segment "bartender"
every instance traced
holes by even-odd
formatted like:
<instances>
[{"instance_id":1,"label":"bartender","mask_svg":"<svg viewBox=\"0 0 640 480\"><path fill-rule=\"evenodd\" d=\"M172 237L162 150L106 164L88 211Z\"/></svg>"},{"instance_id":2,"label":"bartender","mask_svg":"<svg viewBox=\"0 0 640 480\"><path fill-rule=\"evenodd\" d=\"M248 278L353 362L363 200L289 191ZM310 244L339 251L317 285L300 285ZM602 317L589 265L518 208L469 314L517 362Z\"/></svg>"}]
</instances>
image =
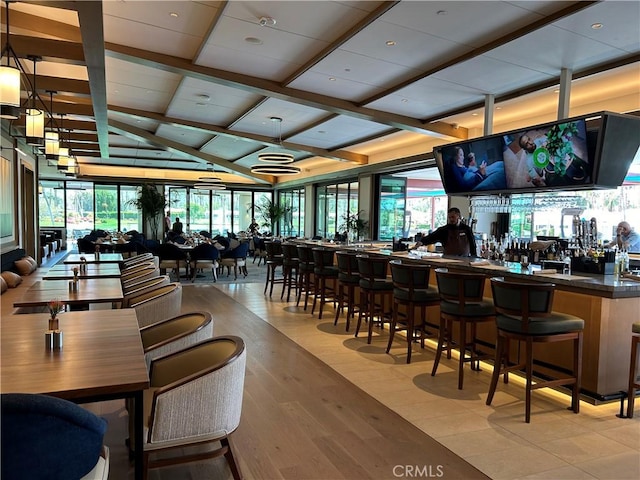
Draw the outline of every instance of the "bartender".
<instances>
[{"instance_id":1,"label":"bartender","mask_svg":"<svg viewBox=\"0 0 640 480\"><path fill-rule=\"evenodd\" d=\"M461 213L458 208L453 207L448 210L447 219L447 225L440 227L432 233L421 238L414 248L424 245L433 244L440 241L444 248L444 255L461 256L476 256L476 245L473 233L469 226L461 223Z\"/></svg>"}]
</instances>

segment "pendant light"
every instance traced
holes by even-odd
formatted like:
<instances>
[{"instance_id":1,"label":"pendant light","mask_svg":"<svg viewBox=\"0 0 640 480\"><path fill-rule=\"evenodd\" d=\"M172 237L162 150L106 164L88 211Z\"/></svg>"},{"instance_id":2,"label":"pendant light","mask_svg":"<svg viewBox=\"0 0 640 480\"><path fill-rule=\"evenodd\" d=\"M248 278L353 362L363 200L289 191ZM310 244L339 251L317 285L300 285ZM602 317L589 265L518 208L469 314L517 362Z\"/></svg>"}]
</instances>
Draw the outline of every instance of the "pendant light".
<instances>
[{"instance_id":1,"label":"pendant light","mask_svg":"<svg viewBox=\"0 0 640 480\"><path fill-rule=\"evenodd\" d=\"M294 175L300 173L300 168L294 166L288 165L294 161L294 155L286 152L265 152L258 154L258 160L264 164L254 164L251 168L252 173L275 175ZM270 119L274 126L274 139L282 147L281 128L282 118L273 116Z\"/></svg>"},{"instance_id":2,"label":"pendant light","mask_svg":"<svg viewBox=\"0 0 640 480\"><path fill-rule=\"evenodd\" d=\"M16 67L11 66L10 62L12 57L18 66L18 58L10 44L9 4L9 0L5 1L6 7L6 43L2 49L2 57L6 56L6 65L0 65L0 118L15 120L19 118L20 114L20 70Z\"/></svg>"},{"instance_id":3,"label":"pendant light","mask_svg":"<svg viewBox=\"0 0 640 480\"><path fill-rule=\"evenodd\" d=\"M31 106L26 110L26 117L25 121L26 133L26 144L34 146L44 146L44 112L37 108L36 100L37 96L36 83L36 68L37 62L41 60L41 57L37 56L29 56L28 58L33 61L33 89L30 96L30 102Z\"/></svg>"},{"instance_id":4,"label":"pendant light","mask_svg":"<svg viewBox=\"0 0 640 480\"><path fill-rule=\"evenodd\" d=\"M53 95L54 91L47 91L50 95L50 121L48 129L45 133L45 156L47 160L56 160L58 159L60 143L59 133L57 129L54 124L53 115Z\"/></svg>"}]
</instances>

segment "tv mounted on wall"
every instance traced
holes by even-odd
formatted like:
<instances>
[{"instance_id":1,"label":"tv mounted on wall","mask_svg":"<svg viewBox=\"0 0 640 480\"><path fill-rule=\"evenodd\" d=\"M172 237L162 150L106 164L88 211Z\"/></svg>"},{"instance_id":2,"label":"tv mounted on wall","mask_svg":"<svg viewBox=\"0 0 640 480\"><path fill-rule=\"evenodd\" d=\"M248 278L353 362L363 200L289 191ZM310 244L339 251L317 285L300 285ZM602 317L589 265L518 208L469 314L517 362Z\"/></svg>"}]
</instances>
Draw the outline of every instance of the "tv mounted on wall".
<instances>
[{"instance_id":1,"label":"tv mounted on wall","mask_svg":"<svg viewBox=\"0 0 640 480\"><path fill-rule=\"evenodd\" d=\"M434 156L441 175L446 193L454 195L472 195L494 193L517 193L598 188L595 175L600 157L597 153L603 142L601 138L600 121L587 124L587 119L595 115L589 115L526 128L434 148ZM468 162L475 155L475 165ZM479 168L484 162L484 170Z\"/></svg>"}]
</instances>

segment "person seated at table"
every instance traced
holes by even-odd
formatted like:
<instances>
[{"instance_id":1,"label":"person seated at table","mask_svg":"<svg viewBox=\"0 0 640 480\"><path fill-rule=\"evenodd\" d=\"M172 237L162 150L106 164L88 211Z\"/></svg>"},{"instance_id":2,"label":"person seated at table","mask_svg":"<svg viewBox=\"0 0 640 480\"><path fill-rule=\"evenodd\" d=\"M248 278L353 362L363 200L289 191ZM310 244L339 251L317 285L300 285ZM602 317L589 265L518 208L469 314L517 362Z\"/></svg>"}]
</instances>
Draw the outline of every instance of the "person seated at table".
<instances>
[{"instance_id":1,"label":"person seated at table","mask_svg":"<svg viewBox=\"0 0 640 480\"><path fill-rule=\"evenodd\" d=\"M186 240L182 234L177 233L173 231L171 231L167 233L166 240L164 240L168 243L181 244L185 244Z\"/></svg>"},{"instance_id":2,"label":"person seated at table","mask_svg":"<svg viewBox=\"0 0 640 480\"><path fill-rule=\"evenodd\" d=\"M172 232L179 234L182 234L183 232L183 225L178 216L177 218L176 216L175 221L172 227Z\"/></svg>"}]
</instances>

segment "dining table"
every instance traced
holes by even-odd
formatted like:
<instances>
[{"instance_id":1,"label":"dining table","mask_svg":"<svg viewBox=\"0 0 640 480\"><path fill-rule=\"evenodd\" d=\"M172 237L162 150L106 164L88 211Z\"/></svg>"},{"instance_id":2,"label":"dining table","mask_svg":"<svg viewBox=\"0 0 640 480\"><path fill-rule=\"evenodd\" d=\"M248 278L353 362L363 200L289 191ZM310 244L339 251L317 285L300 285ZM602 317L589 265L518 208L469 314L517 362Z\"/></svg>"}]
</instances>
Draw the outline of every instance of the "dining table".
<instances>
[{"instance_id":1,"label":"dining table","mask_svg":"<svg viewBox=\"0 0 640 480\"><path fill-rule=\"evenodd\" d=\"M121 278L121 271L118 264L112 263L94 263L90 264L86 263L84 272L77 264L59 264L52 267L42 276L43 280L60 280L65 279L69 280L74 278L74 268L78 268L77 279L84 279L109 278Z\"/></svg>"},{"instance_id":2,"label":"dining table","mask_svg":"<svg viewBox=\"0 0 640 480\"><path fill-rule=\"evenodd\" d=\"M81 279L77 281L77 291L72 291L70 287L71 280L39 280L29 287L21 299L14 301L13 307L31 307L46 306L53 298L62 301L71 307L77 307L97 303L112 303L121 302L124 298L120 278L95 278L93 279Z\"/></svg>"},{"instance_id":3,"label":"dining table","mask_svg":"<svg viewBox=\"0 0 640 480\"><path fill-rule=\"evenodd\" d=\"M77 403L87 403L126 398L133 399L134 434L135 440L135 479L143 479L143 391L149 387L149 378L135 309L65 312L59 315L60 329L63 333L62 349L48 350L45 345L45 333L47 329L49 314L3 315L0 319L0 389L1 393L20 393L43 394L61 398Z\"/></svg>"},{"instance_id":4,"label":"dining table","mask_svg":"<svg viewBox=\"0 0 640 480\"><path fill-rule=\"evenodd\" d=\"M63 261L64 264L79 264L84 262L89 263L119 263L123 261L123 257L121 253L100 253L97 259L95 253L83 253L81 254L69 254Z\"/></svg>"}]
</instances>

